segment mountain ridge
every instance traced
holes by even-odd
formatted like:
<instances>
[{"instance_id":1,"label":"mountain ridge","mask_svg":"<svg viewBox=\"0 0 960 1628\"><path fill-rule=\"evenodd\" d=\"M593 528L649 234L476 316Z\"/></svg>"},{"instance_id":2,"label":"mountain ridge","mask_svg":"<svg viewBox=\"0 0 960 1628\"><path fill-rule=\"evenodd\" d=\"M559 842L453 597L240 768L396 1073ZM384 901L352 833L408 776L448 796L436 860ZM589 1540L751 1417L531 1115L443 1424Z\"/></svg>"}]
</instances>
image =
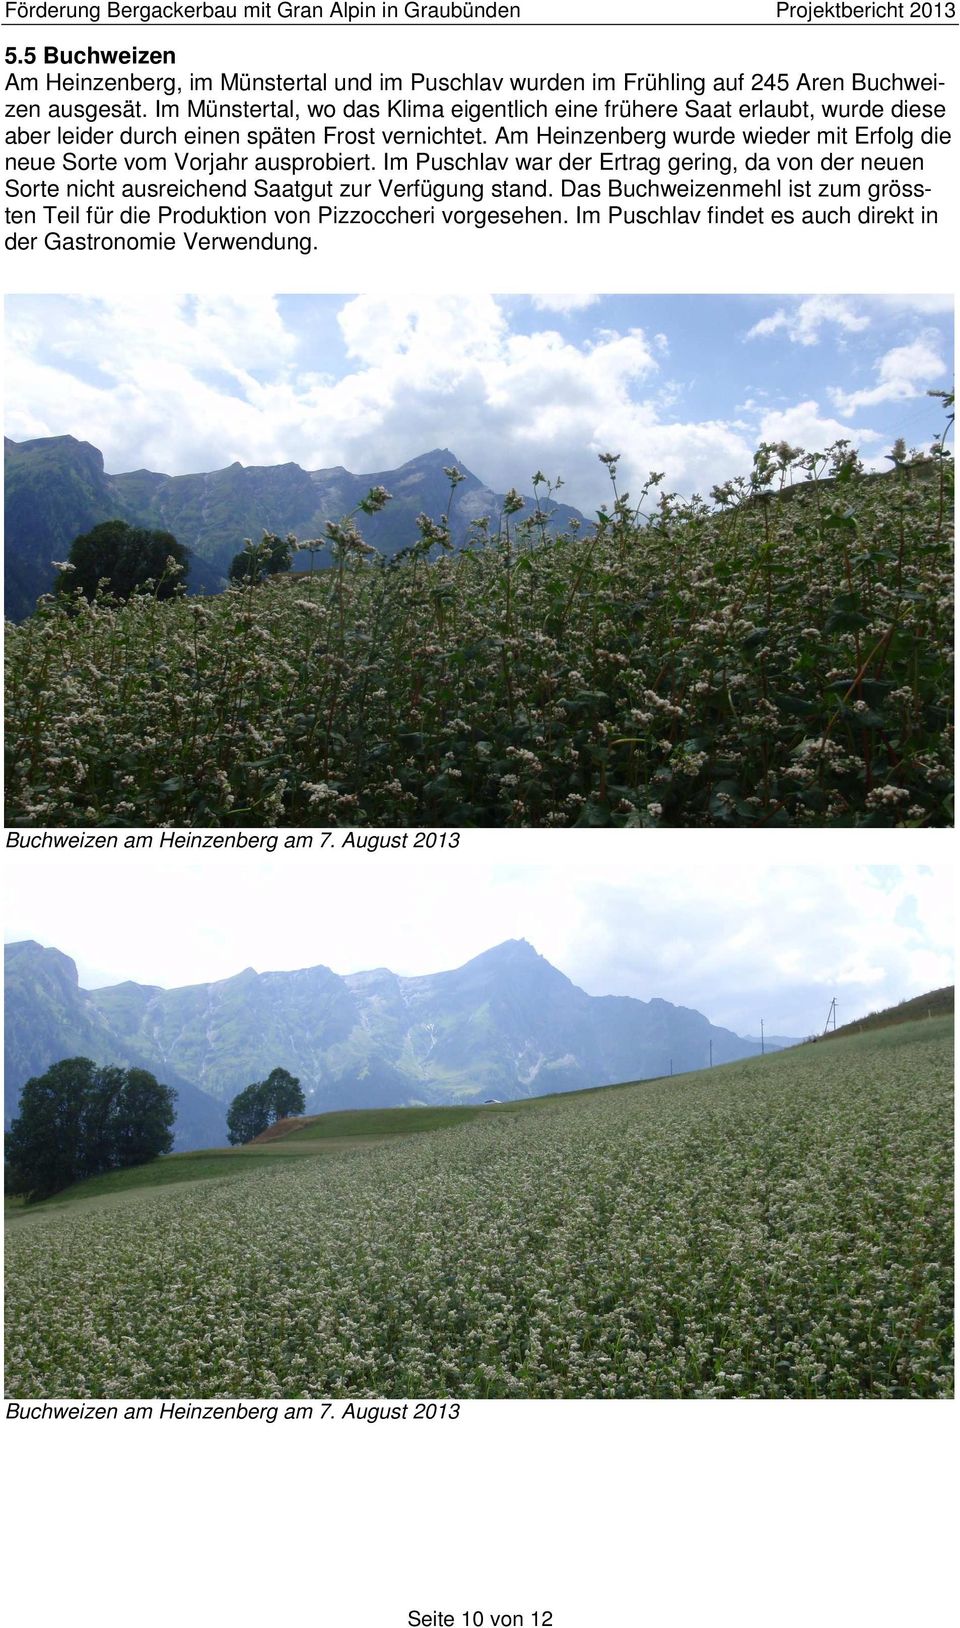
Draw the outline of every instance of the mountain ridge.
<instances>
[{"instance_id":1,"label":"mountain ridge","mask_svg":"<svg viewBox=\"0 0 960 1628\"><path fill-rule=\"evenodd\" d=\"M380 513L362 516L362 536L380 553L389 556L417 540L416 516L422 511L435 520L447 511L454 547L464 546L474 521L497 522L505 500L468 469L449 448L435 448L391 469L356 474L340 465L309 471L292 461L276 465L242 465L238 459L218 470L173 476L144 468L108 475L102 453L91 443L63 434L18 442L5 437L5 507L6 611L15 620L32 613L37 597L54 586L53 558L65 559L74 537L111 518L170 532L190 551L189 591L216 592L225 586L230 563L247 537L258 540L264 530L305 539L324 535L326 522L350 513L373 486L386 486L393 498ZM549 530L557 530L584 516L568 505L551 502ZM464 477L452 497L444 467L457 467ZM533 513L535 499L525 495L525 513Z\"/></svg>"},{"instance_id":2,"label":"mountain ridge","mask_svg":"<svg viewBox=\"0 0 960 1628\"><path fill-rule=\"evenodd\" d=\"M760 1045L710 1023L702 1013L658 999L588 995L524 940L508 940L446 971L408 976L378 967L342 975L321 964L291 971L258 972L250 967L228 978L167 989L126 980L88 992L80 987L76 964L62 952L27 940L7 946L6 1111L13 1114L23 1082L63 1056L82 1054L99 1061L147 1067L181 1091L177 1146L210 1145L214 1119L222 1142L225 1109L238 1090L280 1065L300 1077L310 1114L338 1108L470 1103L493 1097L504 1100L655 1076L760 1055Z\"/></svg>"}]
</instances>

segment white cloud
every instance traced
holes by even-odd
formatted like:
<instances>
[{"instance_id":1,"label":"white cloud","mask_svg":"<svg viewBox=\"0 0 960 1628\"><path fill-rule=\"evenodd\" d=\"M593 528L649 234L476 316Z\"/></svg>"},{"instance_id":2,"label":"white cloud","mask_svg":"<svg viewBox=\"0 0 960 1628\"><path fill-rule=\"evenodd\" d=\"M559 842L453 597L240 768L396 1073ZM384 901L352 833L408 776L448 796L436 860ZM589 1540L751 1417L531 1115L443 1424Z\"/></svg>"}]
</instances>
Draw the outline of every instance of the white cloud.
<instances>
[{"instance_id":1,"label":"white cloud","mask_svg":"<svg viewBox=\"0 0 960 1628\"><path fill-rule=\"evenodd\" d=\"M823 415L816 400L806 400L785 408L766 412L760 421L759 440L776 444L782 440L810 451L821 451L838 440L844 439L861 448L883 439L879 432Z\"/></svg>"},{"instance_id":2,"label":"white cloud","mask_svg":"<svg viewBox=\"0 0 960 1628\"><path fill-rule=\"evenodd\" d=\"M883 306L893 310L902 310L924 315L952 314L954 307L954 295L945 293L921 294L905 294L894 294L872 295L865 297L868 303Z\"/></svg>"},{"instance_id":3,"label":"white cloud","mask_svg":"<svg viewBox=\"0 0 960 1628\"><path fill-rule=\"evenodd\" d=\"M342 973L384 964L405 975L444 970L509 937L527 937L544 956L590 993L663 998L696 1008L738 1033L757 1033L763 1016L769 1033L802 1036L821 1028L834 995L842 1021L953 981L950 873L924 870L873 871L866 867L670 864L636 858L627 869L608 860L559 866L536 858L512 867L430 861L381 868L376 887L357 888L356 863L334 860L323 865L323 911L298 909L304 888L303 856L277 854L266 863L226 853L215 867L186 857L174 864L146 856L128 867L123 889L126 929L119 937L116 912L104 908L104 866L116 865L110 855L79 868L65 856L43 857L21 881L12 873L8 938L34 937L80 960L84 985L128 978L169 986L230 976L248 963L261 971L325 964ZM185 940L181 929L186 910L197 929Z\"/></svg>"},{"instance_id":4,"label":"white cloud","mask_svg":"<svg viewBox=\"0 0 960 1628\"><path fill-rule=\"evenodd\" d=\"M584 309L597 302L600 297L597 293L541 293L532 296L532 302L535 309L563 313L568 313Z\"/></svg>"},{"instance_id":5,"label":"white cloud","mask_svg":"<svg viewBox=\"0 0 960 1628\"><path fill-rule=\"evenodd\" d=\"M324 353L297 326L303 307L257 293L196 297L162 293L105 300L53 296L15 302L8 328L8 432L17 439L72 432L100 447L110 472L146 467L172 474L222 467L231 462L265 465L295 461L308 470L341 464L358 472L389 469L436 446L444 446L494 488L527 487L534 468L564 478L564 496L588 513L610 496L598 453L619 452L621 486L635 493L651 469L665 471L665 487L688 495L749 469L757 435L817 449L840 437L868 447L881 436L859 425L857 409L919 393L922 382L943 376L934 333L886 353L868 390L832 393L833 415L815 397L827 387L806 379L795 391L806 399L774 408L762 387L731 381L730 399L743 398L740 407L717 406L718 381L701 379L681 362L671 362L672 380L663 377L669 351L682 351L681 335L633 327L617 330L563 318L588 302L588 295L531 297L543 314L531 334L511 328L512 297L367 295L339 300L336 315L342 342L327 373ZM867 302L812 295L765 319L765 331L781 331L804 347L829 325L842 334L865 325Z\"/></svg>"},{"instance_id":6,"label":"white cloud","mask_svg":"<svg viewBox=\"0 0 960 1628\"><path fill-rule=\"evenodd\" d=\"M879 358L873 367L879 382L874 386L851 392L836 388L830 388L830 397L836 407L847 413L889 402L909 399L923 394L926 386L942 378L947 369L938 349L939 337L934 331L927 331L911 343L895 347Z\"/></svg>"},{"instance_id":7,"label":"white cloud","mask_svg":"<svg viewBox=\"0 0 960 1628\"><path fill-rule=\"evenodd\" d=\"M92 298L56 302L50 324L28 322L9 328L7 368L9 433L20 436L74 433L102 448L109 468L151 467L171 474L201 467L207 455L220 467L245 453L251 462L259 452L278 462L276 440L263 419L260 370L282 377L293 361L297 341L285 329L274 297L254 294L200 299L159 292L146 305L140 295L121 295L107 303Z\"/></svg>"},{"instance_id":8,"label":"white cloud","mask_svg":"<svg viewBox=\"0 0 960 1628\"><path fill-rule=\"evenodd\" d=\"M101 448L109 471L146 467L174 473L221 467L235 459L254 465L296 461L307 469L342 464L358 472L390 468L434 446L449 446L459 459L497 489L527 485L536 466L562 477L572 501L588 511L607 499L610 486L597 454L618 452L623 486L635 490L651 468L665 471L670 490L703 490L749 465L753 449L738 429L720 420L664 422L669 403L655 393L665 336L605 329L577 342L549 326L530 334L512 333L504 307L491 295L435 297L362 296L344 301L337 316L351 370L337 380L311 370L274 299L258 296L195 300L170 295L144 305L136 300L60 302L54 342L29 320L10 330L8 433L17 438L74 432Z\"/></svg>"},{"instance_id":9,"label":"white cloud","mask_svg":"<svg viewBox=\"0 0 960 1628\"><path fill-rule=\"evenodd\" d=\"M781 308L771 315L758 321L745 336L747 340L768 337L778 332L785 332L790 341L805 346L818 344L823 326L831 325L845 332L859 332L869 326L870 318L853 310L849 300L834 296L819 295L805 298L790 310Z\"/></svg>"},{"instance_id":10,"label":"white cloud","mask_svg":"<svg viewBox=\"0 0 960 1628\"><path fill-rule=\"evenodd\" d=\"M822 1026L831 998L837 996L841 1022L953 981L951 887L944 873L897 872L882 879L862 866L839 870L802 866L704 871L696 867L629 886L614 878L597 880L573 920L565 970L592 993L657 994L676 1003L692 1005L740 1033L757 1033L762 1015L768 1031L804 1036Z\"/></svg>"},{"instance_id":11,"label":"white cloud","mask_svg":"<svg viewBox=\"0 0 960 1628\"><path fill-rule=\"evenodd\" d=\"M399 366L403 358L448 375L466 360L495 359L509 330L505 313L492 295L442 296L428 299L418 296L362 295L346 301L337 316L348 354L368 366L386 369Z\"/></svg>"}]
</instances>

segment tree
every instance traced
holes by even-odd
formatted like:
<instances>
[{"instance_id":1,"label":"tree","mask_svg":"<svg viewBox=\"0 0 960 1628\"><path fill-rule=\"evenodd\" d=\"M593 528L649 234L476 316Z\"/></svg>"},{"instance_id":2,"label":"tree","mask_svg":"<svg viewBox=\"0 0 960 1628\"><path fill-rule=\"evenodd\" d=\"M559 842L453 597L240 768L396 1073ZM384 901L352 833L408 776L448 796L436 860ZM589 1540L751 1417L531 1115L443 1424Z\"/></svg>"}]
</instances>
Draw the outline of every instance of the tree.
<instances>
[{"instance_id":1,"label":"tree","mask_svg":"<svg viewBox=\"0 0 960 1628\"><path fill-rule=\"evenodd\" d=\"M81 1168L72 1179L76 1180L111 1168L113 1149L116 1137L115 1117L117 1104L125 1078L124 1071L118 1067L95 1067L90 1065L86 1080L81 1130L79 1141Z\"/></svg>"},{"instance_id":2,"label":"tree","mask_svg":"<svg viewBox=\"0 0 960 1628\"><path fill-rule=\"evenodd\" d=\"M59 593L72 593L79 588L87 599L93 599L101 579L106 579L109 592L120 599L126 599L149 580L153 581L157 598L172 597L181 586L189 566L189 551L169 532L131 526L120 520L110 520L73 539L65 567L61 567L56 586Z\"/></svg>"},{"instance_id":3,"label":"tree","mask_svg":"<svg viewBox=\"0 0 960 1628\"><path fill-rule=\"evenodd\" d=\"M249 1085L233 1099L227 1113L228 1140L234 1145L252 1141L277 1120L305 1112L305 1098L298 1079L281 1067L273 1070L266 1080Z\"/></svg>"},{"instance_id":4,"label":"tree","mask_svg":"<svg viewBox=\"0 0 960 1628\"><path fill-rule=\"evenodd\" d=\"M123 1168L149 1162L161 1152L169 1152L173 1142L172 1129L175 1113L175 1092L159 1084L147 1070L132 1068L126 1071L117 1099L112 1121L113 1134L110 1149L110 1168Z\"/></svg>"},{"instance_id":5,"label":"tree","mask_svg":"<svg viewBox=\"0 0 960 1628\"><path fill-rule=\"evenodd\" d=\"M297 544L292 534L284 538L265 531L260 543L255 545L250 539L245 540L243 549L234 556L228 572L230 581L243 585L262 582L268 577L289 571Z\"/></svg>"},{"instance_id":6,"label":"tree","mask_svg":"<svg viewBox=\"0 0 960 1628\"><path fill-rule=\"evenodd\" d=\"M273 1121L290 1116L304 1114L306 1105L305 1098L299 1080L291 1075L284 1068L275 1068L264 1083L269 1110Z\"/></svg>"},{"instance_id":7,"label":"tree","mask_svg":"<svg viewBox=\"0 0 960 1628\"><path fill-rule=\"evenodd\" d=\"M6 1189L33 1199L45 1197L79 1179L80 1155L84 1134L84 1107L88 1107L94 1066L88 1059L77 1058L56 1063L42 1076L29 1079L22 1089L19 1114L13 1121L5 1143Z\"/></svg>"},{"instance_id":8,"label":"tree","mask_svg":"<svg viewBox=\"0 0 960 1628\"><path fill-rule=\"evenodd\" d=\"M79 1057L56 1062L44 1075L27 1080L21 1095L19 1110L6 1140L6 1188L35 1202L76 1182L109 1170L147 1162L171 1150L176 1093L145 1070L95 1065L90 1059Z\"/></svg>"},{"instance_id":9,"label":"tree","mask_svg":"<svg viewBox=\"0 0 960 1628\"><path fill-rule=\"evenodd\" d=\"M261 1083L254 1083L242 1090L232 1101L227 1113L228 1140L233 1145L251 1142L266 1129L269 1123L269 1111Z\"/></svg>"}]
</instances>

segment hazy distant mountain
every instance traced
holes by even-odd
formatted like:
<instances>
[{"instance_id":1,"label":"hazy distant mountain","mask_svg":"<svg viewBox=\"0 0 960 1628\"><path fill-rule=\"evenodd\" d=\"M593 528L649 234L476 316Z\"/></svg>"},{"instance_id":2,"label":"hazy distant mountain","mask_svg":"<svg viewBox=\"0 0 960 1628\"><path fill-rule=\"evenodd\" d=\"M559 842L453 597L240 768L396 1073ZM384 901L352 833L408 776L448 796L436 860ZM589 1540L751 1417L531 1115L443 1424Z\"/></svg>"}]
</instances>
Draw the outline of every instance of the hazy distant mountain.
<instances>
[{"instance_id":1,"label":"hazy distant mountain","mask_svg":"<svg viewBox=\"0 0 960 1628\"><path fill-rule=\"evenodd\" d=\"M178 1146L224 1141L223 1110L238 1090L280 1065L301 1078L309 1113L338 1108L518 1098L700 1068L716 1064L759 1054L760 1045L712 1025L701 1013L660 1000L588 996L521 939L492 948L456 970L418 977L401 977L384 968L341 977L323 966L260 975L250 968L226 980L168 990L129 982L88 992L79 989L75 964L58 951L27 942L7 947L7 1113L13 1112L24 1080L64 1055L85 1054L98 1061L145 1066L181 1090Z\"/></svg>"},{"instance_id":2,"label":"hazy distant mountain","mask_svg":"<svg viewBox=\"0 0 960 1628\"><path fill-rule=\"evenodd\" d=\"M5 615L17 621L33 612L38 596L52 589L56 574L50 562L65 559L74 538L105 520L117 519L167 530L173 529L137 511L104 472L102 455L90 444L65 436L18 443L4 439L4 511ZM199 557L191 557L189 578L193 591L215 592L222 585L220 572Z\"/></svg>"},{"instance_id":3,"label":"hazy distant mountain","mask_svg":"<svg viewBox=\"0 0 960 1628\"><path fill-rule=\"evenodd\" d=\"M307 538L323 534L325 523L351 511L372 486L384 485L394 499L377 515L360 517L363 536L387 556L417 540L416 517L421 511L436 519L450 507L451 533L457 547L465 541L471 521L487 516L496 525L504 499L469 472L449 449L437 449L394 469L356 475L340 467L307 472L294 463L258 468L235 463L219 471L173 477L145 470L106 475L101 452L69 435L22 442L5 441L6 614L17 620L33 611L37 597L51 588L54 575L49 561L65 558L73 538L99 522L113 518L171 532L192 554L188 585L192 591L215 591L224 585L230 562L248 536L257 540L264 530ZM568 505L550 504L552 531L582 516ZM450 506L450 485L442 469L457 466L465 477ZM536 507L528 496L525 513Z\"/></svg>"},{"instance_id":4,"label":"hazy distant mountain","mask_svg":"<svg viewBox=\"0 0 960 1628\"><path fill-rule=\"evenodd\" d=\"M97 1062L144 1067L159 1073L162 1082L178 1089L175 1145L178 1150L225 1143L223 1109L169 1066L157 1071L153 1057L139 1050L135 1044L114 1034L79 985L75 962L58 951L27 941L5 946L4 1089L5 1125L15 1115L21 1088L28 1078L44 1073L51 1064L66 1057L87 1056Z\"/></svg>"}]
</instances>

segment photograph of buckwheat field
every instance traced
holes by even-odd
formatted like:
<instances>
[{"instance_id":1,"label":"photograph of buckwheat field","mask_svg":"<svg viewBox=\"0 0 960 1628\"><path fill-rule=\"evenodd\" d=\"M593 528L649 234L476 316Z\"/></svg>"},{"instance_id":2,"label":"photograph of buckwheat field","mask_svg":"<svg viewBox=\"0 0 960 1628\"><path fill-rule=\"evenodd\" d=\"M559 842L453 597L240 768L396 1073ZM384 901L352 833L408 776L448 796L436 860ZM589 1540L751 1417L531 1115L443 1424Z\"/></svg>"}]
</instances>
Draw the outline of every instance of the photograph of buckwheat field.
<instances>
[{"instance_id":1,"label":"photograph of buckwheat field","mask_svg":"<svg viewBox=\"0 0 960 1628\"><path fill-rule=\"evenodd\" d=\"M952 824L952 302L936 296L178 296L152 290L149 297L13 296L5 306L9 388L5 468L7 822L13 826L934 827Z\"/></svg>"},{"instance_id":2,"label":"photograph of buckwheat field","mask_svg":"<svg viewBox=\"0 0 960 1628\"><path fill-rule=\"evenodd\" d=\"M69 890L58 862L39 856L14 877L6 943L6 1391L10 1398L430 1398L454 1410L462 1398L945 1398L953 1393L952 1121L953 967L949 876L928 867L677 867L646 874L618 865L473 867L461 860L378 866L377 887L357 889L354 864L323 861L322 910L303 910L306 863L221 855L218 862L141 860L124 875L122 923L104 904L99 870L76 866ZM205 926L185 937L188 914Z\"/></svg>"}]
</instances>

